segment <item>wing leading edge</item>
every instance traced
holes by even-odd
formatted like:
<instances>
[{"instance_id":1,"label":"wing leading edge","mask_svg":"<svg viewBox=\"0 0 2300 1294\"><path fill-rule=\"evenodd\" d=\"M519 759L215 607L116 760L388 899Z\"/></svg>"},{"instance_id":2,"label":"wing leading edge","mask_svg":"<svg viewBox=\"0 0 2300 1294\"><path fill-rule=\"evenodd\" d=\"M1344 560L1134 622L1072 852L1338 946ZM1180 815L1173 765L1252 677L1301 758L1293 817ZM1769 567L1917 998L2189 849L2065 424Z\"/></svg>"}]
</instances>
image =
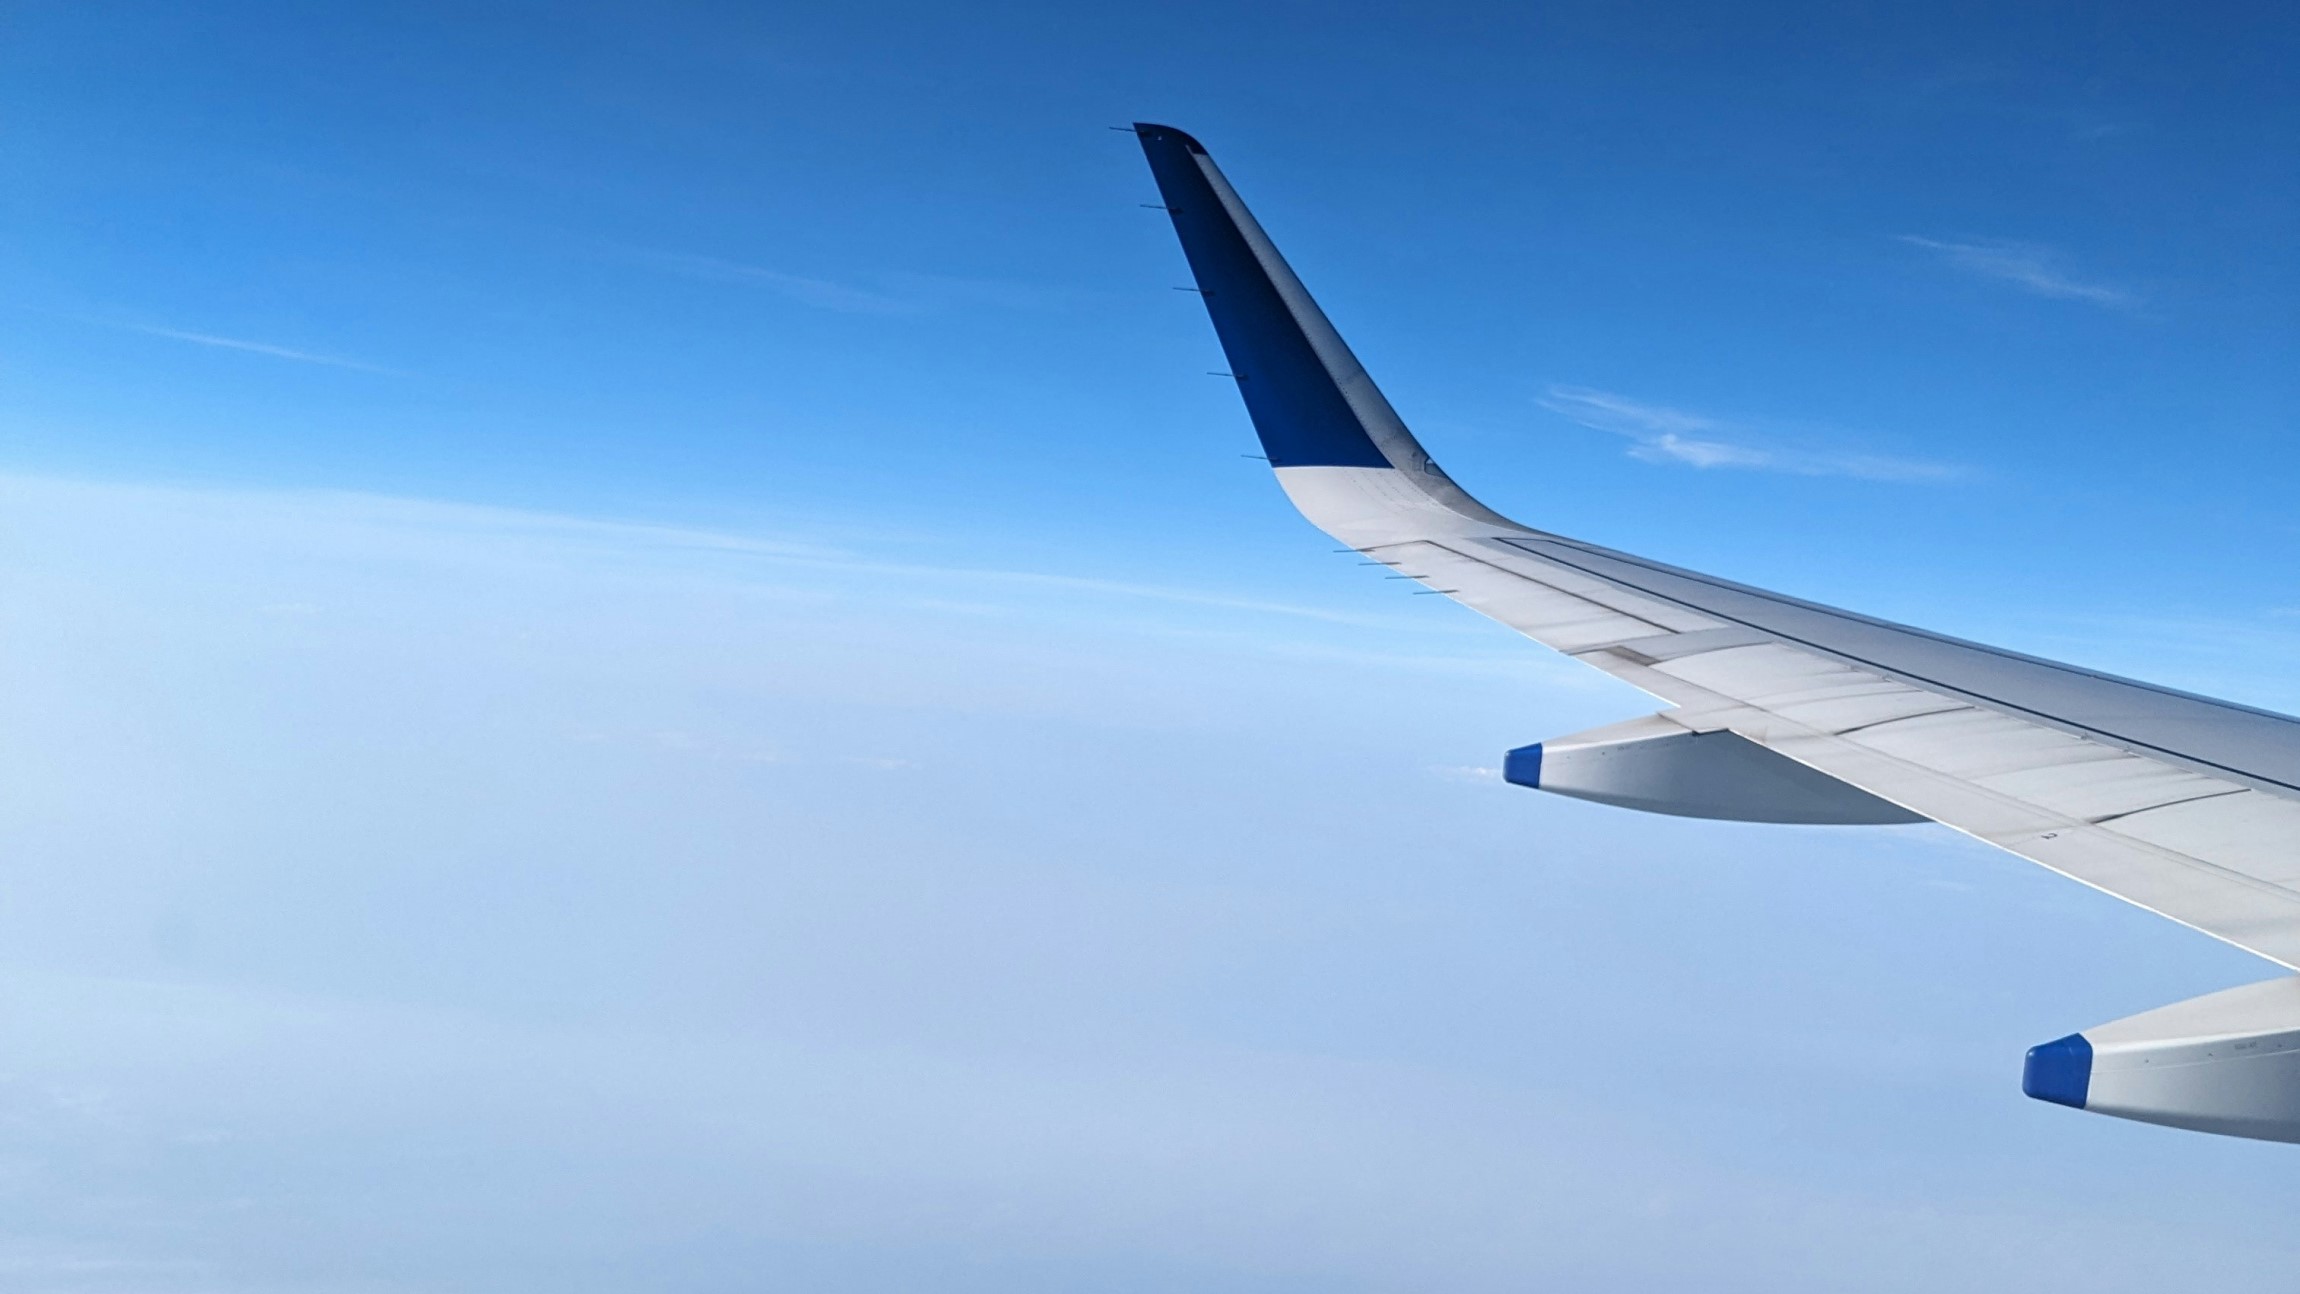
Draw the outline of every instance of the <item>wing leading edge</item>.
<instances>
[{"instance_id":1,"label":"wing leading edge","mask_svg":"<svg viewBox=\"0 0 2300 1294\"><path fill-rule=\"evenodd\" d=\"M1938 821L2290 968L2300 965L2300 720L1952 638L1710 577L1524 526L1484 508L1443 473L1406 428L1197 141L1172 127L1138 123L1137 133L1255 427L1280 484L1307 519L1346 544L1545 644L1622 678L1672 705L1649 722L1682 733L1729 733L1914 816Z\"/></svg>"}]
</instances>

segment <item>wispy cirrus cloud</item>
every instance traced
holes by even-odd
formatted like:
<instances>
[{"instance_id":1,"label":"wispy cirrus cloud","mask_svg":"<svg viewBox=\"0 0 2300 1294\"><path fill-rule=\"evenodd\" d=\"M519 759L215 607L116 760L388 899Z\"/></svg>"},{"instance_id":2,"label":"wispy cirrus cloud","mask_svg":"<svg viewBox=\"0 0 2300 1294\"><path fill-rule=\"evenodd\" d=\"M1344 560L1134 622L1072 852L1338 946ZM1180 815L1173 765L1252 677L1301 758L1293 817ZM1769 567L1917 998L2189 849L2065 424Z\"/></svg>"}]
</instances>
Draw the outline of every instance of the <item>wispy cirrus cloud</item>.
<instances>
[{"instance_id":1,"label":"wispy cirrus cloud","mask_svg":"<svg viewBox=\"0 0 2300 1294\"><path fill-rule=\"evenodd\" d=\"M799 304L841 313L891 315L923 313L926 307L914 298L832 280L795 274L726 259L692 254L644 252L644 259L675 274L704 281L763 287Z\"/></svg>"},{"instance_id":2,"label":"wispy cirrus cloud","mask_svg":"<svg viewBox=\"0 0 2300 1294\"><path fill-rule=\"evenodd\" d=\"M261 355L296 362L392 375L395 370L362 361L262 342L146 324L117 322L109 325L126 330L192 344Z\"/></svg>"},{"instance_id":3,"label":"wispy cirrus cloud","mask_svg":"<svg viewBox=\"0 0 2300 1294\"><path fill-rule=\"evenodd\" d=\"M2116 308L2137 304L2134 294L2127 289L2074 276L2059 265L2059 256L2047 247L2007 241L1960 242L1903 234L1897 240L1928 252L1950 267L1970 275L2005 283L2036 296Z\"/></svg>"},{"instance_id":4,"label":"wispy cirrus cloud","mask_svg":"<svg viewBox=\"0 0 2300 1294\"><path fill-rule=\"evenodd\" d=\"M891 272L872 275L867 282L853 282L798 274L745 262L694 254L642 250L635 253L642 261L671 273L695 280L762 287L798 304L839 313L896 316L925 314L952 307L977 306L1028 309L1052 308L1067 302L1069 293L1026 283L909 272Z\"/></svg>"},{"instance_id":5,"label":"wispy cirrus cloud","mask_svg":"<svg viewBox=\"0 0 2300 1294\"><path fill-rule=\"evenodd\" d=\"M1965 469L1953 464L1846 450L1786 444L1758 427L1586 387L1552 385L1539 401L1542 407L1582 426L1630 439L1630 455L1643 461L1708 469L1743 469L1806 476L1830 476L1889 482L1941 482L1965 475Z\"/></svg>"}]
</instances>

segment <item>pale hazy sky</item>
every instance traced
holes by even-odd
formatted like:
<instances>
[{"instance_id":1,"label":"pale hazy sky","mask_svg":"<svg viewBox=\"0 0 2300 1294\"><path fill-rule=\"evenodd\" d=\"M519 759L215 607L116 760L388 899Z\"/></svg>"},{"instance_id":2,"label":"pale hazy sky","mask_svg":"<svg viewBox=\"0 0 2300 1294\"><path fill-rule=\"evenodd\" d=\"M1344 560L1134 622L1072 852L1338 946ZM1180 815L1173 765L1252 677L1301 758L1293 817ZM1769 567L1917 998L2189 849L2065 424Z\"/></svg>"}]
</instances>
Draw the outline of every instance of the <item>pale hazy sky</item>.
<instances>
[{"instance_id":1,"label":"pale hazy sky","mask_svg":"<svg viewBox=\"0 0 2300 1294\"><path fill-rule=\"evenodd\" d=\"M1285 509L1219 367L1132 140L1104 125L1159 117L1203 136L1425 439L1474 490L1531 521L1865 610L2291 711L2298 707L2294 123L2289 13L1792 9L1187 6L1124 14L1024 7L18 5L0 59L8 309L0 320L0 1290L135 1294L503 1291L2145 1290L2278 1280L2294 1263L2290 1150L2085 1117L2019 1095L2030 1043L2270 972L2266 964L1937 829L1785 829L1647 818L1521 792L1493 775L1507 747L1646 712L1654 703L1451 606L1372 579Z\"/></svg>"}]
</instances>

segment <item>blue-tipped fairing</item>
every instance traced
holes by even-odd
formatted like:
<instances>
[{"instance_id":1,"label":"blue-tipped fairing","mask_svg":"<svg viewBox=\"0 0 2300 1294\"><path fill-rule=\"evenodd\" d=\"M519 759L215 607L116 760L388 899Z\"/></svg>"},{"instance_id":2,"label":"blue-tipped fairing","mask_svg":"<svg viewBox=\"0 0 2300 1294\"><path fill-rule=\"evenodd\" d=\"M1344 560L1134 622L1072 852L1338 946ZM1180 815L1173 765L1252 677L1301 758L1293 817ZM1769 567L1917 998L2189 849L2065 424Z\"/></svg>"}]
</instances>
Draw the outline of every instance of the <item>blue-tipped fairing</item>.
<instances>
[{"instance_id":1,"label":"blue-tipped fairing","mask_svg":"<svg viewBox=\"0 0 2300 1294\"><path fill-rule=\"evenodd\" d=\"M1515 785L1539 789L1543 749L1542 744L1536 744L1509 750L1504 758L1503 771L1504 780Z\"/></svg>"},{"instance_id":2,"label":"blue-tipped fairing","mask_svg":"<svg viewBox=\"0 0 2300 1294\"><path fill-rule=\"evenodd\" d=\"M2022 1085L2024 1094L2032 1098L2081 1109L2085 1106L2091 1079L2093 1048L2081 1033L2031 1047L2026 1055Z\"/></svg>"}]
</instances>

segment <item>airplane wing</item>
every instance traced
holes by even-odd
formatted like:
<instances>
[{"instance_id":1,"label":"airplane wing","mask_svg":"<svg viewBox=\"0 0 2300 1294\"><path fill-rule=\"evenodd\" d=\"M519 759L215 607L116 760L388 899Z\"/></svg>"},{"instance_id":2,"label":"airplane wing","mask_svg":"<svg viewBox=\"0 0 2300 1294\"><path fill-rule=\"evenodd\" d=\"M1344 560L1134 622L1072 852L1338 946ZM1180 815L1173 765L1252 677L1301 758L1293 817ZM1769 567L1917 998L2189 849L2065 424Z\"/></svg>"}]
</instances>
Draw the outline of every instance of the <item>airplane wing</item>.
<instances>
[{"instance_id":1,"label":"airplane wing","mask_svg":"<svg viewBox=\"0 0 2300 1294\"><path fill-rule=\"evenodd\" d=\"M1345 544L1546 645L1621 678L1672 706L1653 718L1550 745L1549 760L1596 799L1697 816L1836 822L1937 821L2290 968L2300 968L2300 720L1966 641L1773 593L1541 531L1498 515L1463 492L1412 436L1198 142L1172 127L1138 123L1137 133L1255 428L1282 488L1307 519ZM1511 753L1510 780L1545 786L1543 747ZM2300 1059L2300 996L2285 994L2276 1019ZM1606 794L1603 783L1626 777L1637 785ZM2292 1139L2300 1139L2300 1097L2294 1097ZM2161 1123L2180 1119L2111 1109Z\"/></svg>"}]
</instances>

